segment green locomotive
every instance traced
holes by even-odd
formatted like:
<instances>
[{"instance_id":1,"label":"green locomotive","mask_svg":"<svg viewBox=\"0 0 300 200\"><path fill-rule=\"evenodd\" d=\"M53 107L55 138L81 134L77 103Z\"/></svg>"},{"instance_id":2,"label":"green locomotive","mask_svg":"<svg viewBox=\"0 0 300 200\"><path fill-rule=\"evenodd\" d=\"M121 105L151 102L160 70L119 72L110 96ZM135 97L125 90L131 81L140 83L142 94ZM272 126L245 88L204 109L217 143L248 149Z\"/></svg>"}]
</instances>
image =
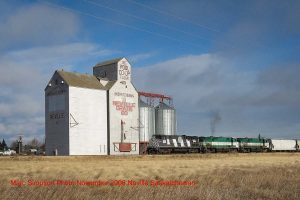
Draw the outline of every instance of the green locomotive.
<instances>
[{"instance_id":1,"label":"green locomotive","mask_svg":"<svg viewBox=\"0 0 300 200\"><path fill-rule=\"evenodd\" d=\"M228 152L233 151L237 152L239 147L238 142L236 138L228 137L215 137L211 136L209 137L199 137L199 142L202 147L202 151L205 153L206 152Z\"/></svg>"},{"instance_id":2,"label":"green locomotive","mask_svg":"<svg viewBox=\"0 0 300 200\"><path fill-rule=\"evenodd\" d=\"M250 138L244 137L246 138L237 138L237 140L239 143L239 151L242 152L259 152L268 151L270 146L270 140L268 139L257 137L259 138Z\"/></svg>"}]
</instances>

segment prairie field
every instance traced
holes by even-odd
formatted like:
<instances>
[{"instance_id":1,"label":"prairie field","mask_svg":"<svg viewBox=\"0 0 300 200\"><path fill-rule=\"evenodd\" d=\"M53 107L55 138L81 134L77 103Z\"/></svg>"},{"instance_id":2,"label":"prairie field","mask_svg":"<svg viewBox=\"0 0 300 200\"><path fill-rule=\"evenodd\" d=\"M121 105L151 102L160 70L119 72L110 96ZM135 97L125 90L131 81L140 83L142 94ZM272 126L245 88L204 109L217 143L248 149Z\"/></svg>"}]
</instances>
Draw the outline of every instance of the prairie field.
<instances>
[{"instance_id":1,"label":"prairie field","mask_svg":"<svg viewBox=\"0 0 300 200\"><path fill-rule=\"evenodd\" d=\"M28 156L0 157L0 199L142 199L146 200L161 199L171 200L182 199L194 200L199 199L287 199L300 199L300 153L251 153L247 154L230 153L226 154L209 154L167 155L118 157L114 156L78 156L62 157ZM78 181L82 183L101 181L107 185L96 185L78 184ZM168 181L176 181L182 183L181 185L167 185ZM63 181L64 184L56 184L58 180ZM77 180L77 184L66 184L70 182L75 183ZM193 183L187 186L184 182Z\"/></svg>"}]
</instances>

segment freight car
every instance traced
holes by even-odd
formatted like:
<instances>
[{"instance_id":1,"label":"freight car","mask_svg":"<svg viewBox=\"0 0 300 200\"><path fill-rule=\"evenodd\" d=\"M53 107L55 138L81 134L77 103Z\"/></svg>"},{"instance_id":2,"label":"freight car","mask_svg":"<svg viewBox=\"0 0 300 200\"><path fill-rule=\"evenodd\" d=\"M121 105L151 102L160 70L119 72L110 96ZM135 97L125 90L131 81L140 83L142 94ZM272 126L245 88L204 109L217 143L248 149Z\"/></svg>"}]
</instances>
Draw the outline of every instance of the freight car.
<instances>
[{"instance_id":1,"label":"freight car","mask_svg":"<svg viewBox=\"0 0 300 200\"><path fill-rule=\"evenodd\" d=\"M270 150L273 151L298 151L299 149L299 144L300 140L293 140L277 139L271 139L270 146Z\"/></svg>"},{"instance_id":2,"label":"freight car","mask_svg":"<svg viewBox=\"0 0 300 200\"><path fill-rule=\"evenodd\" d=\"M150 154L159 154L182 153L198 153L221 152L262 152L285 151L300 151L300 140L285 140L261 138L262 137L254 138L250 138L216 137L211 136L209 137L204 137L180 135L153 135L151 139L147 148L147 152Z\"/></svg>"}]
</instances>

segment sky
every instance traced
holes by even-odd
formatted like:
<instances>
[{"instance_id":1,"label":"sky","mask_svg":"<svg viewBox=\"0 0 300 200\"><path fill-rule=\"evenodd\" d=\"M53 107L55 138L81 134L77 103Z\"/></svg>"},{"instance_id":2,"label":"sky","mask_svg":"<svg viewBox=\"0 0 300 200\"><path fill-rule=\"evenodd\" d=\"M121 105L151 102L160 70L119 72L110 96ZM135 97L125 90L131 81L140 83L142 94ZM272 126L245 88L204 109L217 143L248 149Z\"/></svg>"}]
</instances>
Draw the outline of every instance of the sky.
<instances>
[{"instance_id":1,"label":"sky","mask_svg":"<svg viewBox=\"0 0 300 200\"><path fill-rule=\"evenodd\" d=\"M133 83L139 91L153 92L173 96L177 116L178 134L195 135L209 135L243 137L255 137L259 134L265 137L280 138L300 138L300 1L262 0L253 1L225 0L188 0L184 1L168 0L150 0L146 1L130 0L84 0L70 1L46 0L28 1L2 0L0 5L0 138L12 143L21 133L26 141L35 138L43 140L45 134L44 105L44 89L55 70L62 69L69 71L92 74L92 67L98 62L118 57L127 57L133 68Z\"/></svg>"}]
</instances>

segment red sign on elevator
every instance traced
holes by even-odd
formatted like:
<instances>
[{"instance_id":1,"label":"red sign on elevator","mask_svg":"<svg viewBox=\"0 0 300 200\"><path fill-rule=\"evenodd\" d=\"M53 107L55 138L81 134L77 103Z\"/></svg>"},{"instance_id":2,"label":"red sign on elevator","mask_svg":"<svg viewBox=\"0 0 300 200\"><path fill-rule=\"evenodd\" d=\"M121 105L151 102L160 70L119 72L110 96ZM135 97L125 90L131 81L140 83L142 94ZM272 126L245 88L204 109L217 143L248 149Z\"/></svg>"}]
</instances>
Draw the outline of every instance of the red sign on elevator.
<instances>
[{"instance_id":1,"label":"red sign on elevator","mask_svg":"<svg viewBox=\"0 0 300 200\"><path fill-rule=\"evenodd\" d=\"M116 106L116 110L121 112L121 115L128 115L128 112L132 112L133 110L134 107L135 109L135 103L130 103L125 101L127 100L122 100L124 101L113 101L113 105Z\"/></svg>"}]
</instances>

